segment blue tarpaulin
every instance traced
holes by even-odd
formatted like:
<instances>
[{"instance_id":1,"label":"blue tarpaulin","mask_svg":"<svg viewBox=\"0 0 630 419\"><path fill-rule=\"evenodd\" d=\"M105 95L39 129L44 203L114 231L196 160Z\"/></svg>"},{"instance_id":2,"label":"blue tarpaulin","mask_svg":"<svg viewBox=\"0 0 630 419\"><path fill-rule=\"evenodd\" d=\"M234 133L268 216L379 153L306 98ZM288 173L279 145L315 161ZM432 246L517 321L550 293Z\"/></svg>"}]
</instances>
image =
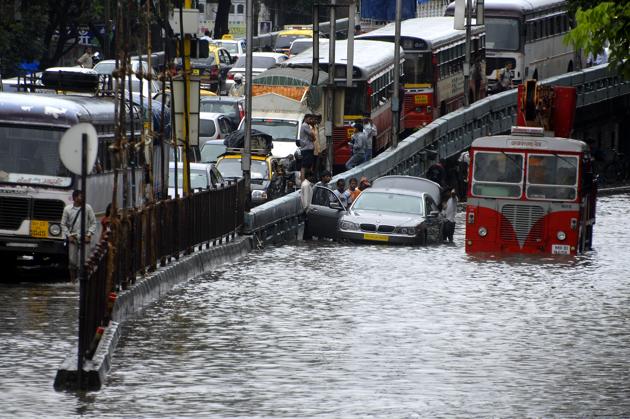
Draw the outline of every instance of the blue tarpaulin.
<instances>
[{"instance_id":1,"label":"blue tarpaulin","mask_svg":"<svg viewBox=\"0 0 630 419\"><path fill-rule=\"evenodd\" d=\"M361 17L365 19L369 19L387 21L393 21L395 18L396 4L396 0L361 0ZM402 19L416 18L416 5L417 0L402 0Z\"/></svg>"}]
</instances>

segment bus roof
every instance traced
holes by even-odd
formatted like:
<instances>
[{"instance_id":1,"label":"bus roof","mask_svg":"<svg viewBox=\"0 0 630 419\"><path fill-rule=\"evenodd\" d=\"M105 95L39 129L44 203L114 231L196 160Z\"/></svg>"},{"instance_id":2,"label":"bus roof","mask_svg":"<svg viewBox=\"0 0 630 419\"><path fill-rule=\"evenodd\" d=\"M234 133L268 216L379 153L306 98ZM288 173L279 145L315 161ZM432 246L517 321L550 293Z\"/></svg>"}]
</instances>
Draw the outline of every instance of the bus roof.
<instances>
[{"instance_id":1,"label":"bus roof","mask_svg":"<svg viewBox=\"0 0 630 419\"><path fill-rule=\"evenodd\" d=\"M424 18L414 18L401 21L401 37L421 40L427 44L423 47L413 49L427 49L438 48L444 44L458 40L465 41L465 30L458 30L454 29L454 17L426 17ZM380 40L390 42L394 42L395 30L395 24L391 23L376 30L358 36L357 39L363 39ZM473 35L479 34L484 32L484 28L475 26L472 30Z\"/></svg>"},{"instance_id":2,"label":"bus roof","mask_svg":"<svg viewBox=\"0 0 630 419\"><path fill-rule=\"evenodd\" d=\"M503 150L507 149L518 150L536 151L559 152L569 152L578 153L590 150L588 145L582 141L557 137L545 137L514 135L496 135L498 136L482 137L474 140L470 148L485 148Z\"/></svg>"},{"instance_id":3,"label":"bus roof","mask_svg":"<svg viewBox=\"0 0 630 419\"><path fill-rule=\"evenodd\" d=\"M18 93L0 93L0 123L12 122L16 123L49 125L53 126L68 127L81 122L109 121L113 124L115 111L114 100L110 98L101 97L42 94Z\"/></svg>"},{"instance_id":4,"label":"bus roof","mask_svg":"<svg viewBox=\"0 0 630 419\"><path fill-rule=\"evenodd\" d=\"M567 6L567 0L484 0L484 12L487 17L502 16L521 16L541 11L547 9L555 9ZM454 14L455 2L452 2L447 8L444 15L451 16ZM473 13L475 9L475 5L473 5Z\"/></svg>"},{"instance_id":5,"label":"bus roof","mask_svg":"<svg viewBox=\"0 0 630 419\"><path fill-rule=\"evenodd\" d=\"M361 79L368 79L383 70L393 65L394 59L394 47L392 43L379 41L363 40L355 40L354 45L354 58L353 67L361 72ZM313 52L313 48L309 48L303 52L287 60L280 64L281 67L308 68L312 68ZM335 65L344 66L347 64L347 40L336 41ZM320 45L320 55L319 60L320 64L328 65L328 42L322 42ZM401 62L404 56L404 53L401 47Z\"/></svg>"}]
</instances>

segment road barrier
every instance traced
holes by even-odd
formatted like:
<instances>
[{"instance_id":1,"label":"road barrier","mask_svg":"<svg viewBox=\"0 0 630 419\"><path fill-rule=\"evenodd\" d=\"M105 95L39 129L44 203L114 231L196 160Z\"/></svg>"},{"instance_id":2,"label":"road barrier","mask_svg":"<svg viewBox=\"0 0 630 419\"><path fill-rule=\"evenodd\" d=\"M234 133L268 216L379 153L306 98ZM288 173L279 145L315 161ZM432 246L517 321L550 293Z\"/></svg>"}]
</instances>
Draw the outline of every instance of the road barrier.
<instances>
[{"instance_id":1,"label":"road barrier","mask_svg":"<svg viewBox=\"0 0 630 419\"><path fill-rule=\"evenodd\" d=\"M99 327L105 327L110 319L112 305L116 297L116 292L127 288L135 282L137 277L167 264L173 259L179 259L181 254L193 253L195 247L209 246L225 238L234 237L238 229L243 225L245 191L242 180L217 188L204 190L187 197L161 201L147 206L140 210L121 211L118 218L112 222L111 229L98 244L88 261L87 270L86 307L83 328L84 334L79 336L84 348L88 348L85 359L90 359L98 342L95 338Z\"/></svg>"}]
</instances>

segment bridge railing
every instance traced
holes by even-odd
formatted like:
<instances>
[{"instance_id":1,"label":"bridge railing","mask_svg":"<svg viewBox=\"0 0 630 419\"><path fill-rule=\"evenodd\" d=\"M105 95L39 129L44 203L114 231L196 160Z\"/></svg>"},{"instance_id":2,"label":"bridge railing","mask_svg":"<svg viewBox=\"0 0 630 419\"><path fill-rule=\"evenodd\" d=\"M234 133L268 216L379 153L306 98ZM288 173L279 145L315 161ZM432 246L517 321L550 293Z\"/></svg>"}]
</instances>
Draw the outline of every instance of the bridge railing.
<instances>
[{"instance_id":1,"label":"bridge railing","mask_svg":"<svg viewBox=\"0 0 630 419\"><path fill-rule=\"evenodd\" d=\"M486 135L493 135L508 132L515 123L517 107L517 89L507 91L482 99L465 108L459 109L441 117L402 140L396 149L388 149L368 162L338 175L333 179L333 183L340 178L345 179L347 185L350 178L365 176L370 179L392 174L403 175L424 176L431 164L440 159L455 156L468 148L474 139ZM577 90L577 107L584 107L630 94L630 82L625 81L605 64L602 65L544 80L542 84L569 86L575 86ZM255 208L246 215L244 231L253 234L262 242L271 241L299 221L303 214L298 192L286 196L281 200L275 200Z\"/></svg>"},{"instance_id":2,"label":"bridge railing","mask_svg":"<svg viewBox=\"0 0 630 419\"><path fill-rule=\"evenodd\" d=\"M156 269L158 265L164 265L183 254L191 253L197 245L199 249L233 235L243 225L245 190L242 180L222 187L204 190L187 197L161 201L137 210L121 211L118 218L112 222L110 229L96 247L88 262L87 285L85 302L88 308L82 329L85 333L79 337L84 348L90 348L98 328L107 324L115 291L127 288L136 281L137 276Z\"/></svg>"}]
</instances>

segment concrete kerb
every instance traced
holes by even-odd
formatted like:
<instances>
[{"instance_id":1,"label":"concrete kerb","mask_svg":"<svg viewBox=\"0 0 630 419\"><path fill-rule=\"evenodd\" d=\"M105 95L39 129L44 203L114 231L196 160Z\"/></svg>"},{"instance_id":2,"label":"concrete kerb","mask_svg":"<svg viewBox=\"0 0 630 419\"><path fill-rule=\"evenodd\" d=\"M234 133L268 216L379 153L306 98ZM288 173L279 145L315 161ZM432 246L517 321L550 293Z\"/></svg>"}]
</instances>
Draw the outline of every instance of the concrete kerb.
<instances>
[{"instance_id":1,"label":"concrete kerb","mask_svg":"<svg viewBox=\"0 0 630 419\"><path fill-rule=\"evenodd\" d=\"M177 285L188 281L224 263L235 260L247 254L253 248L251 236L237 236L233 241L196 252L180 259L140 279L130 288L120 293L115 301L112 313L112 319L100 340L93 358L84 363L84 380L82 388L89 390L99 390L104 383L111 366L111 360L119 339L121 327L127 320L138 313L147 306L163 297ZM55 390L77 390L77 355L76 346L67 356L58 370L54 383Z\"/></svg>"}]
</instances>

